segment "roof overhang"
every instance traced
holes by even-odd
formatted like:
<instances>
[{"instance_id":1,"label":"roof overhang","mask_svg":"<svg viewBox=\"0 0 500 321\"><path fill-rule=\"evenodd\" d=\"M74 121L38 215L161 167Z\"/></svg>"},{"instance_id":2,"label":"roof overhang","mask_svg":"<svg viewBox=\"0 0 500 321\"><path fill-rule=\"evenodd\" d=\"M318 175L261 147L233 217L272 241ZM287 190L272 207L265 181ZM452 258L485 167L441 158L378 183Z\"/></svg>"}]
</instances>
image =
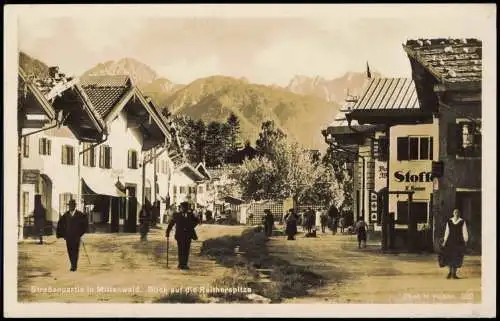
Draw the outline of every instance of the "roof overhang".
<instances>
[{"instance_id":1,"label":"roof overhang","mask_svg":"<svg viewBox=\"0 0 500 321\"><path fill-rule=\"evenodd\" d=\"M361 125L367 124L378 125L391 125L423 123L427 123L432 122L433 117L433 113L429 112L423 112L422 110L404 109L385 109L383 110L354 110L350 113L346 115L348 121L356 120Z\"/></svg>"},{"instance_id":2,"label":"roof overhang","mask_svg":"<svg viewBox=\"0 0 500 321\"><path fill-rule=\"evenodd\" d=\"M196 168L191 165L187 163L184 163L176 170L184 173L190 177L193 178L194 181L199 182L203 181L206 179L204 175L197 171Z\"/></svg>"},{"instance_id":3,"label":"roof overhang","mask_svg":"<svg viewBox=\"0 0 500 321\"><path fill-rule=\"evenodd\" d=\"M18 71L18 109L22 110L23 116L33 116L38 119L31 121L28 119L24 119L24 125L28 127L43 127L46 122L57 119L57 114L50 102L45 97L41 91L36 86L36 85L29 80L27 75L23 69L19 66ZM39 116L44 116L48 119L44 119L44 117L37 117Z\"/></svg>"},{"instance_id":4,"label":"roof overhang","mask_svg":"<svg viewBox=\"0 0 500 321\"><path fill-rule=\"evenodd\" d=\"M102 141L107 133L106 125L104 121L100 116L95 109L81 86L76 82L71 88L67 88L64 92L54 97L53 105L56 111L63 111L63 124L69 128L80 141L91 142L97 142Z\"/></svg>"},{"instance_id":5,"label":"roof overhang","mask_svg":"<svg viewBox=\"0 0 500 321\"><path fill-rule=\"evenodd\" d=\"M125 110L129 118L128 121L130 126L137 126L143 135L143 150L148 150L159 145L163 145L167 141L171 141L171 136L166 124L159 112L154 106L150 104L142 94L136 87L132 87L120 100L105 118L105 122L108 123L112 122L121 111Z\"/></svg>"}]
</instances>

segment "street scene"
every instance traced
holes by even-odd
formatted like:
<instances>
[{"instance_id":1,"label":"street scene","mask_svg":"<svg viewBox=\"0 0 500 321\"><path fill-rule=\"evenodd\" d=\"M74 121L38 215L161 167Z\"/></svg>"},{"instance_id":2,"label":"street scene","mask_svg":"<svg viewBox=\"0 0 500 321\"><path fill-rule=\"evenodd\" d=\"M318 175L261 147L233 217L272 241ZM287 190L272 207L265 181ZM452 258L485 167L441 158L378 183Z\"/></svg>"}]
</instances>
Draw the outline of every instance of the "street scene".
<instances>
[{"instance_id":1,"label":"street scene","mask_svg":"<svg viewBox=\"0 0 500 321\"><path fill-rule=\"evenodd\" d=\"M486 239L495 211L485 207L486 162L485 104L485 62L491 46L482 22L496 14L494 7L457 5L453 16L441 6L430 17L422 4L412 17L408 9L375 6L368 17L350 7L332 5L332 16L238 16L221 9L221 16L163 16L173 6L151 7L137 5L137 11L101 11L95 16L86 6L57 15L58 10L26 8L17 12L17 49L11 51L15 60L12 81L17 89L17 114L4 123L9 147L8 193L4 205L12 246L17 249L15 269L17 303L74 303L181 304L260 304L265 307L301 304L409 304L479 306L490 296L484 293L490 240ZM469 20L478 21L477 31Z\"/></svg>"}]
</instances>

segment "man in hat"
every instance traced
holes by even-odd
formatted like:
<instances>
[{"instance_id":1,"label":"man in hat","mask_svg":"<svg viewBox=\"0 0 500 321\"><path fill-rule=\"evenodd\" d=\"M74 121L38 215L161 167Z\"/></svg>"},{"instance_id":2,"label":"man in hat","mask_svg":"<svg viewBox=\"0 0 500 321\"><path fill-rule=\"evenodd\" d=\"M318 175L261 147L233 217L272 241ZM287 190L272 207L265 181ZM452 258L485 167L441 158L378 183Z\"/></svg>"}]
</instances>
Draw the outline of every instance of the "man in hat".
<instances>
[{"instance_id":1,"label":"man in hat","mask_svg":"<svg viewBox=\"0 0 500 321\"><path fill-rule=\"evenodd\" d=\"M88 230L88 220L86 215L76 209L76 203L74 199L71 199L68 204L69 209L59 220L57 225L56 236L58 238L64 238L66 241L67 250L71 265L70 271L76 271L77 267L79 252L80 239Z\"/></svg>"},{"instance_id":2,"label":"man in hat","mask_svg":"<svg viewBox=\"0 0 500 321\"><path fill-rule=\"evenodd\" d=\"M191 240L197 240L195 228L198 223L198 219L194 215L192 211L190 211L190 207L188 202L182 202L180 205L180 211L175 213L167 226L166 235L168 239L174 224L176 228L175 233L175 238L177 242L178 252L178 268L184 270L189 270L188 262Z\"/></svg>"}]
</instances>

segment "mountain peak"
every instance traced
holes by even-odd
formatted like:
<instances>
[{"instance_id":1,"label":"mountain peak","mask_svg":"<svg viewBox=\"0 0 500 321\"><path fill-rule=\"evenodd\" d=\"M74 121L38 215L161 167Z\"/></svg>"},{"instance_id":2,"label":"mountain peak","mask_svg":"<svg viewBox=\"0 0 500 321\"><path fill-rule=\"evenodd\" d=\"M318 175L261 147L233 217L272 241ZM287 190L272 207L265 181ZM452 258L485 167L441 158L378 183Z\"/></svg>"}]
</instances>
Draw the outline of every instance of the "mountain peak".
<instances>
[{"instance_id":1,"label":"mountain peak","mask_svg":"<svg viewBox=\"0 0 500 321\"><path fill-rule=\"evenodd\" d=\"M128 57L124 57L116 61L111 60L104 63L100 63L95 66L83 74L82 76L105 75L128 75L134 82L140 86L148 84L155 80L157 76L156 72L152 68L141 62L133 58Z\"/></svg>"}]
</instances>

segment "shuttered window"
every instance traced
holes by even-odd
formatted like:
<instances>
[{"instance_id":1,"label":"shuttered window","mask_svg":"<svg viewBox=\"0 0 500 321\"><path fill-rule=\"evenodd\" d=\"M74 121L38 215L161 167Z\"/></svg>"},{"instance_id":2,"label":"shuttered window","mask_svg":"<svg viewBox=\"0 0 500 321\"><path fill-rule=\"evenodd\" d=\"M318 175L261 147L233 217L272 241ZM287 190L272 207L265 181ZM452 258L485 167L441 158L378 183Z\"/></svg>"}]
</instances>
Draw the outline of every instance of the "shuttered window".
<instances>
[{"instance_id":1,"label":"shuttered window","mask_svg":"<svg viewBox=\"0 0 500 321\"><path fill-rule=\"evenodd\" d=\"M480 123L476 123L471 121L465 121L459 123L455 125L455 137L452 138L455 142L455 151L458 156L465 157L481 157L482 141L481 128ZM449 135L452 134L450 129Z\"/></svg>"},{"instance_id":2,"label":"shuttered window","mask_svg":"<svg viewBox=\"0 0 500 321\"><path fill-rule=\"evenodd\" d=\"M133 169L137 169L137 151L135 150L129 150L128 153L128 168Z\"/></svg>"},{"instance_id":3,"label":"shuttered window","mask_svg":"<svg viewBox=\"0 0 500 321\"><path fill-rule=\"evenodd\" d=\"M28 216L29 214L29 192L25 192L25 190L22 195L22 212L24 217Z\"/></svg>"},{"instance_id":4,"label":"shuttered window","mask_svg":"<svg viewBox=\"0 0 500 321\"><path fill-rule=\"evenodd\" d=\"M61 163L65 165L74 165L74 147L70 145L63 145L61 149Z\"/></svg>"},{"instance_id":5,"label":"shuttered window","mask_svg":"<svg viewBox=\"0 0 500 321\"><path fill-rule=\"evenodd\" d=\"M83 146L83 151L84 149L83 156L83 165L86 166L91 167L95 167L96 165L96 155L95 148L93 148L91 143L84 143Z\"/></svg>"},{"instance_id":6,"label":"shuttered window","mask_svg":"<svg viewBox=\"0 0 500 321\"><path fill-rule=\"evenodd\" d=\"M101 168L110 169L112 166L112 151L111 147L106 145L102 145L101 147L100 145L99 158L99 167Z\"/></svg>"},{"instance_id":7,"label":"shuttered window","mask_svg":"<svg viewBox=\"0 0 500 321\"><path fill-rule=\"evenodd\" d=\"M51 140L47 138L44 137L39 139L39 154L42 155L51 155Z\"/></svg>"},{"instance_id":8,"label":"shuttered window","mask_svg":"<svg viewBox=\"0 0 500 321\"><path fill-rule=\"evenodd\" d=\"M185 194L186 192L186 187L184 186L180 186L179 191L180 194Z\"/></svg>"},{"instance_id":9,"label":"shuttered window","mask_svg":"<svg viewBox=\"0 0 500 321\"><path fill-rule=\"evenodd\" d=\"M26 158L30 157L29 156L29 136L22 138L22 144L23 156Z\"/></svg>"}]
</instances>

